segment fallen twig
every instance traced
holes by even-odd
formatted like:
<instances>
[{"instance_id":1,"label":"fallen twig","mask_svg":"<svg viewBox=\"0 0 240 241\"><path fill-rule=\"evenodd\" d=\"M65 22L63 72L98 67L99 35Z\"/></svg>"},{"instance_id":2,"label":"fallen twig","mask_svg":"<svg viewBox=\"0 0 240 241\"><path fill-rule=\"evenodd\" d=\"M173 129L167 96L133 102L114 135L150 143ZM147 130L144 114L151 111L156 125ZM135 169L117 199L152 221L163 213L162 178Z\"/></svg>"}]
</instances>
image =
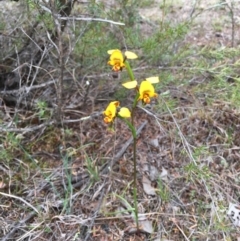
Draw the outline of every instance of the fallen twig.
<instances>
[{"instance_id":1,"label":"fallen twig","mask_svg":"<svg viewBox=\"0 0 240 241\"><path fill-rule=\"evenodd\" d=\"M43 123L39 125L31 126L24 128L16 128L0 127L0 133L3 132L12 132L21 133L26 134L24 133L35 131L45 127L50 126L57 123L56 121L50 121ZM63 120L62 123L65 124L70 123L74 123L83 121L91 119L96 117L102 115L102 112L98 112L88 116L77 119L67 120Z\"/></svg>"},{"instance_id":2,"label":"fallen twig","mask_svg":"<svg viewBox=\"0 0 240 241\"><path fill-rule=\"evenodd\" d=\"M64 20L70 20L77 21L75 20L82 21L93 21L104 22L113 24L118 25L125 25L124 23L112 21L112 20L98 18L94 18L88 17L89 18L83 17L59 17L59 19Z\"/></svg>"},{"instance_id":3,"label":"fallen twig","mask_svg":"<svg viewBox=\"0 0 240 241\"><path fill-rule=\"evenodd\" d=\"M39 211L29 203L22 198L14 195L1 192L0 191L0 195L1 195L12 198L19 200L24 203L29 207L35 211L37 213L39 213Z\"/></svg>"},{"instance_id":4,"label":"fallen twig","mask_svg":"<svg viewBox=\"0 0 240 241\"><path fill-rule=\"evenodd\" d=\"M22 93L28 93L32 90L48 86L49 85L54 84L58 81L56 80L52 80L47 82L46 82L42 84L30 86L31 87L25 86L24 86L18 89L14 90L8 90L0 91L0 95L8 95Z\"/></svg>"}]
</instances>

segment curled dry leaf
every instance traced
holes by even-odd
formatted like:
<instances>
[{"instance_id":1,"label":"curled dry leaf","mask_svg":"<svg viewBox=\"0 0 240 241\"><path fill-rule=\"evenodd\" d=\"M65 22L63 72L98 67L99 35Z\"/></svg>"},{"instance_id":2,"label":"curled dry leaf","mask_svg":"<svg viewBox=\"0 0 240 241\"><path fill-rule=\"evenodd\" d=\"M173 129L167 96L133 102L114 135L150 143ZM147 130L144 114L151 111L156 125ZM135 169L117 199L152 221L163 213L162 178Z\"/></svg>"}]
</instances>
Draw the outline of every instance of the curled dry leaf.
<instances>
[{"instance_id":1,"label":"curled dry leaf","mask_svg":"<svg viewBox=\"0 0 240 241\"><path fill-rule=\"evenodd\" d=\"M153 231L152 222L150 220L146 219L144 220L139 220L140 230L150 234L154 232Z\"/></svg>"},{"instance_id":2,"label":"curled dry leaf","mask_svg":"<svg viewBox=\"0 0 240 241\"><path fill-rule=\"evenodd\" d=\"M158 148L159 147L159 143L157 138L153 139L152 138L149 142L149 146L150 145L155 148Z\"/></svg>"},{"instance_id":3,"label":"curled dry leaf","mask_svg":"<svg viewBox=\"0 0 240 241\"><path fill-rule=\"evenodd\" d=\"M162 168L162 172L160 174L160 178L165 181L167 181L168 173L168 172L163 166Z\"/></svg>"},{"instance_id":4,"label":"curled dry leaf","mask_svg":"<svg viewBox=\"0 0 240 241\"><path fill-rule=\"evenodd\" d=\"M147 175L143 175L142 182L143 184L143 188L146 194L149 195L155 196L156 195L155 188L151 186L151 181L145 176Z\"/></svg>"}]
</instances>

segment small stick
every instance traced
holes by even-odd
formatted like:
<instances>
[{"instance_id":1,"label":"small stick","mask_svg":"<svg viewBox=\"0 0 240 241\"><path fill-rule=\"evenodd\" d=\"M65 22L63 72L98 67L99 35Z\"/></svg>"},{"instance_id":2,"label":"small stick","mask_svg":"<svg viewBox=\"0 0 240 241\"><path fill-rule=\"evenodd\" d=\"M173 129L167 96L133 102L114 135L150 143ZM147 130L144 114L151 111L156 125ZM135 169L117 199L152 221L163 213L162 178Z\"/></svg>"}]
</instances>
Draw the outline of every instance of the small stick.
<instances>
[{"instance_id":1,"label":"small stick","mask_svg":"<svg viewBox=\"0 0 240 241\"><path fill-rule=\"evenodd\" d=\"M186 235L185 235L184 231L180 228L175 219L174 217L172 220L173 222L182 234L187 241L190 241Z\"/></svg>"},{"instance_id":2,"label":"small stick","mask_svg":"<svg viewBox=\"0 0 240 241\"><path fill-rule=\"evenodd\" d=\"M23 202L28 206L33 209L36 213L39 213L39 211L29 203L20 197L13 195L1 192L0 191L0 195L1 195L13 198L21 201L22 202Z\"/></svg>"}]
</instances>

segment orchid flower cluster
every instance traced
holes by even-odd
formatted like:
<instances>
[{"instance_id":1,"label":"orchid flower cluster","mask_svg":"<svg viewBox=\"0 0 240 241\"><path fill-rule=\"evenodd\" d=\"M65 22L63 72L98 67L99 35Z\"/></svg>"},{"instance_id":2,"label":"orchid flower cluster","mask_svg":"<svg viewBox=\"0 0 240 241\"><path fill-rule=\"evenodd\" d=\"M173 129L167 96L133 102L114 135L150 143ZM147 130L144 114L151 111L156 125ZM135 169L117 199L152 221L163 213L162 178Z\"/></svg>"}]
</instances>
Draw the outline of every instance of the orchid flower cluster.
<instances>
[{"instance_id":1,"label":"orchid flower cluster","mask_svg":"<svg viewBox=\"0 0 240 241\"><path fill-rule=\"evenodd\" d=\"M136 159L137 153L137 138L136 129L134 125L134 111L139 101L142 101L143 105L149 104L152 98L157 96L153 84L158 83L160 78L156 77L152 77L144 79L139 85L137 80L135 78L132 70L129 63L128 64L128 59L136 59L137 55L133 52L127 51L123 54L120 50L116 49L112 50L109 50L108 53L110 56L108 63L112 68L112 72L118 72L123 70L125 67L127 71L130 78L130 80L122 84L126 89L136 89L136 95L132 107L131 111L126 107L120 107L120 101L113 101L109 103L109 104L103 113L104 117L104 123L112 125L116 117L123 119L130 129L132 133L133 139L133 154L134 172L133 174L134 178L133 182L134 190L133 188L134 200L134 210L137 229L139 229L138 214L137 191L137 157ZM131 123L125 118L131 118Z\"/></svg>"},{"instance_id":2,"label":"orchid flower cluster","mask_svg":"<svg viewBox=\"0 0 240 241\"><path fill-rule=\"evenodd\" d=\"M120 50L116 49L107 51L110 57L108 64L112 66L112 72L118 72L123 70L123 68L126 68L130 78L130 81L124 83L121 85L127 89L136 89L136 100L133 105L133 108L135 108L138 101L142 101L143 104L149 104L152 98L157 96L153 84L158 83L160 78L156 77L152 77L144 79L139 85L137 80L135 80L132 70L127 60L130 59L135 59L139 57L133 52L127 51L123 54ZM120 108L120 101L114 101L109 103L103 114L104 114L104 122L111 125L116 117L125 118L131 118L131 112L128 108L124 107Z\"/></svg>"}]
</instances>

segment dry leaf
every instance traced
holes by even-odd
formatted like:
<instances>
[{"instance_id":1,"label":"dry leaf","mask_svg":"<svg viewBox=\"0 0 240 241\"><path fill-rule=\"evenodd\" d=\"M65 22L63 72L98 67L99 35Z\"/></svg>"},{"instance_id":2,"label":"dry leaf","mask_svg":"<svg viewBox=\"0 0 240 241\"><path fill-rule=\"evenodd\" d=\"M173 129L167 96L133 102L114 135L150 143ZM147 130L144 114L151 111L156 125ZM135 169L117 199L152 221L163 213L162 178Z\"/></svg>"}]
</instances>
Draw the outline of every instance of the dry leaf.
<instances>
[{"instance_id":1,"label":"dry leaf","mask_svg":"<svg viewBox=\"0 0 240 241\"><path fill-rule=\"evenodd\" d=\"M149 143L152 147L157 148L159 147L159 143L157 138L153 139L152 138L149 142Z\"/></svg>"},{"instance_id":2,"label":"dry leaf","mask_svg":"<svg viewBox=\"0 0 240 241\"><path fill-rule=\"evenodd\" d=\"M143 188L145 192L147 195L151 195L155 196L156 195L155 188L151 186L151 182L144 174L142 179L143 187Z\"/></svg>"},{"instance_id":3,"label":"dry leaf","mask_svg":"<svg viewBox=\"0 0 240 241\"><path fill-rule=\"evenodd\" d=\"M163 180L167 181L168 173L168 171L163 167L162 166L162 171L160 175L160 178Z\"/></svg>"},{"instance_id":4,"label":"dry leaf","mask_svg":"<svg viewBox=\"0 0 240 241\"><path fill-rule=\"evenodd\" d=\"M146 219L144 220L139 220L140 229L145 232L147 233L151 233L149 234L153 233L153 231L152 222L150 220Z\"/></svg>"}]
</instances>

